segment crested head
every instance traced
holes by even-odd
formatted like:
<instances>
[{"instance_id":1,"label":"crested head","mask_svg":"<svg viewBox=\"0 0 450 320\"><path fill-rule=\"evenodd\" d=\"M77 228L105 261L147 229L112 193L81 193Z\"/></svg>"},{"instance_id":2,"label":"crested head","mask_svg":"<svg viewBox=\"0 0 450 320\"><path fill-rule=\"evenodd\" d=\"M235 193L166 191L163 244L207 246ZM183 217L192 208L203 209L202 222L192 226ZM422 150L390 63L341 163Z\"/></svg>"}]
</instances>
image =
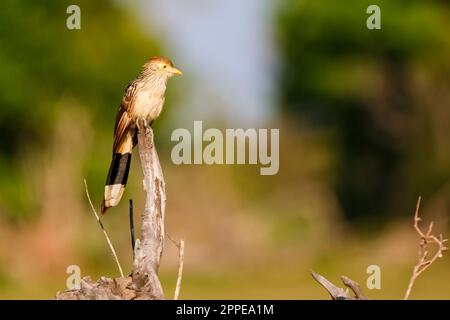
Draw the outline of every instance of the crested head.
<instances>
[{"instance_id":1,"label":"crested head","mask_svg":"<svg viewBox=\"0 0 450 320\"><path fill-rule=\"evenodd\" d=\"M174 67L172 61L164 57L153 57L148 59L143 66L143 75L148 76L157 76L163 78L168 78L174 75L182 75L181 71Z\"/></svg>"},{"instance_id":2,"label":"crested head","mask_svg":"<svg viewBox=\"0 0 450 320\"><path fill-rule=\"evenodd\" d=\"M173 67L173 62L169 59L165 57L161 56L156 56L148 59L145 63L145 65L150 64L165 64L169 65Z\"/></svg>"}]
</instances>

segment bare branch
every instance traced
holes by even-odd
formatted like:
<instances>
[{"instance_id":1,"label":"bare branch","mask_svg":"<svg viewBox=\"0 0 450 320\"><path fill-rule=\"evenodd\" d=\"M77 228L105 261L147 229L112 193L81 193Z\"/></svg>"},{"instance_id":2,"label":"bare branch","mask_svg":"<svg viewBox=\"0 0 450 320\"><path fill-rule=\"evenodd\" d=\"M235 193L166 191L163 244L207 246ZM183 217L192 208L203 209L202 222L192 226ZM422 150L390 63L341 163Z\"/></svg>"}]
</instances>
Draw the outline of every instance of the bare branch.
<instances>
[{"instance_id":1,"label":"bare branch","mask_svg":"<svg viewBox=\"0 0 450 320\"><path fill-rule=\"evenodd\" d=\"M358 300L369 300L369 299L362 291L360 284L356 282L345 276L341 276L341 279L344 284L346 287L351 289L355 295L355 299Z\"/></svg>"},{"instance_id":2,"label":"bare branch","mask_svg":"<svg viewBox=\"0 0 450 320\"><path fill-rule=\"evenodd\" d=\"M442 234L436 236L432 234L434 224L433 220L429 225L427 230L425 234L421 229L419 225L421 219L419 215L421 197L419 197L417 203L414 218L414 228L420 238L419 247L418 263L414 266L412 275L409 282L404 298L404 301L408 299L411 293L413 287L418 276L431 266L437 259L442 257L444 251L449 249L445 246L445 242L449 239L443 239ZM433 244L437 247L435 253L430 257L429 255L428 244Z\"/></svg>"},{"instance_id":3,"label":"bare branch","mask_svg":"<svg viewBox=\"0 0 450 320\"><path fill-rule=\"evenodd\" d=\"M179 253L179 258L178 275L175 290L174 296L174 300L178 300L181 288L181 284L182 280L184 263L184 246L185 244L183 240L178 241L177 243L166 231L166 234L170 241L176 246L177 246Z\"/></svg>"},{"instance_id":4,"label":"bare branch","mask_svg":"<svg viewBox=\"0 0 450 320\"><path fill-rule=\"evenodd\" d=\"M136 240L135 249L135 255L133 265L133 283L137 289L141 291L143 299L164 299L164 293L161 284L157 275L163 250L165 231L164 225L165 207L165 184L159 160L153 140L153 132L151 128L146 128L139 131L138 136L139 153L144 177L143 182L146 195L146 201L142 219L140 234L140 239Z\"/></svg>"},{"instance_id":5,"label":"bare branch","mask_svg":"<svg viewBox=\"0 0 450 320\"><path fill-rule=\"evenodd\" d=\"M311 269L311 273L314 279L326 289L334 301L335 300L345 300L347 297L346 291L342 288L338 287L321 275L316 273L312 270Z\"/></svg>"},{"instance_id":6,"label":"bare branch","mask_svg":"<svg viewBox=\"0 0 450 320\"><path fill-rule=\"evenodd\" d=\"M130 231L131 245L133 254L133 258L134 258L135 244L135 240L134 221L134 208L133 199L129 199L129 215Z\"/></svg>"},{"instance_id":7,"label":"bare branch","mask_svg":"<svg viewBox=\"0 0 450 320\"><path fill-rule=\"evenodd\" d=\"M311 270L311 273L314 279L326 289L334 301L335 300L369 300L363 293L359 284L356 282L345 276L342 276L341 279L344 284L347 288L350 288L355 295L354 297L348 296L348 291L335 285L321 275Z\"/></svg>"},{"instance_id":8,"label":"bare branch","mask_svg":"<svg viewBox=\"0 0 450 320\"><path fill-rule=\"evenodd\" d=\"M174 300L178 300L181 288L182 277L183 273L184 261L184 241L182 240L181 239L178 246L179 252L179 264L177 281L174 296Z\"/></svg>"},{"instance_id":9,"label":"bare branch","mask_svg":"<svg viewBox=\"0 0 450 320\"><path fill-rule=\"evenodd\" d=\"M113 255L113 257L117 265L122 278L124 277L123 271L114 248L106 231L103 224L100 219L94 207L90 197L86 180L85 178L84 181L86 194L92 210L104 235Z\"/></svg>"}]
</instances>

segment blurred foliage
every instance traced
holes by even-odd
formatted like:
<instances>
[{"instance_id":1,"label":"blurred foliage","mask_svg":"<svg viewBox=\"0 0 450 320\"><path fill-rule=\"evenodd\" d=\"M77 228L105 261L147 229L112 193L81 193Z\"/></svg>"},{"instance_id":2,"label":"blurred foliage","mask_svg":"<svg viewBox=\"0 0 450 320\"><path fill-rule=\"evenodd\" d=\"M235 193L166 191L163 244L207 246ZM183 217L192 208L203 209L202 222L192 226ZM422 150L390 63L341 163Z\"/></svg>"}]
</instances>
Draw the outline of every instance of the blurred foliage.
<instances>
[{"instance_id":1,"label":"blurred foliage","mask_svg":"<svg viewBox=\"0 0 450 320\"><path fill-rule=\"evenodd\" d=\"M341 221L341 210L351 218L376 214L411 213L418 193L422 194L430 212L437 213L436 227L440 229L450 206L438 200L450 198L441 186L447 181L450 167L449 107L450 41L448 33L449 7L445 1L380 1L348 0L344 2L291 0L279 2L279 18L276 22L281 66L279 81L281 109L285 116L269 127L282 129L280 145L280 173L274 176L259 176L256 166L176 166L169 159L170 151L159 147L170 140L170 126L162 124L169 133L166 137L158 130L157 142L167 184L167 230L176 238L185 239L188 249L181 298L328 298L327 294L309 276L311 268L333 279L344 273L361 283L365 283L367 266L374 263L383 267L383 290L369 292L372 298L398 298L402 296L416 256L416 236L408 222L394 220L381 234L356 233ZM113 0L76 1L81 8L81 30L68 30L66 8L74 2L62 0L7 0L2 2L0 13L0 247L0 298L51 298L57 290L64 290L69 263L82 266L82 274L94 278L117 275L117 271L85 198L82 179L87 178L94 205L99 205L109 164L115 113L127 83L138 73L145 58L159 53L151 30L142 30L129 2ZM126 272L130 270L132 261L126 215L128 201L122 201L121 205L103 219ZM419 281L414 293L415 298L448 298L448 264L442 262ZM176 247L167 241L161 275L166 292L173 292L178 265ZM139 161L134 161L125 198L133 197L136 209L143 206ZM366 30L366 6L376 3L382 7L382 30ZM199 85L186 75L183 81L193 86ZM427 195L439 192L440 196L433 199Z\"/></svg>"},{"instance_id":2,"label":"blurred foliage","mask_svg":"<svg viewBox=\"0 0 450 320\"><path fill-rule=\"evenodd\" d=\"M328 0L308 1L302 0L282 1L278 21L277 38L279 45L281 69L279 76L280 99L283 112L295 118L304 125L332 138L328 147L337 155L337 164L333 169L332 183L344 213L349 219L386 216L395 213L410 213L412 205L419 194L426 196L437 191L448 180L450 172L450 159L447 152L450 138L448 128L439 130L440 123L450 123L449 105L450 71L450 7L447 1L394 0L384 1L350 0L343 2ZM377 4L381 9L381 30L370 30L366 28L367 6Z\"/></svg>"},{"instance_id":3,"label":"blurred foliage","mask_svg":"<svg viewBox=\"0 0 450 320\"><path fill-rule=\"evenodd\" d=\"M146 58L157 53L157 48L149 38L148 32L144 32L126 11L115 2L106 0L92 1L83 0L76 3L81 7L81 30L70 30L66 29L67 8L73 1L50 0L46 1L7 0L2 2L0 13L0 136L0 209L12 217L25 216L32 213L33 197L28 187L29 179L20 160L34 157L45 152L51 142L56 118L61 105L58 101L69 98L88 110L97 128L111 135L116 110L127 82L135 76Z\"/></svg>"}]
</instances>

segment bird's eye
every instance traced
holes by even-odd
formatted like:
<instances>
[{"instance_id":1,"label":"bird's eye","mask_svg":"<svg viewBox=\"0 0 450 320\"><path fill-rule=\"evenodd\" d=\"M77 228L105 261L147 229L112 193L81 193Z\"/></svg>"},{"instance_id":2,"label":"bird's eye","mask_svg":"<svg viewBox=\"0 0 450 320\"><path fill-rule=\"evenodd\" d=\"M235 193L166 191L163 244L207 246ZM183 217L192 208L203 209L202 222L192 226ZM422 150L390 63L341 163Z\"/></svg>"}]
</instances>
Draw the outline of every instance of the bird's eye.
<instances>
[{"instance_id":1,"label":"bird's eye","mask_svg":"<svg viewBox=\"0 0 450 320\"><path fill-rule=\"evenodd\" d=\"M168 65L164 65L163 68L165 69L167 66Z\"/></svg>"}]
</instances>

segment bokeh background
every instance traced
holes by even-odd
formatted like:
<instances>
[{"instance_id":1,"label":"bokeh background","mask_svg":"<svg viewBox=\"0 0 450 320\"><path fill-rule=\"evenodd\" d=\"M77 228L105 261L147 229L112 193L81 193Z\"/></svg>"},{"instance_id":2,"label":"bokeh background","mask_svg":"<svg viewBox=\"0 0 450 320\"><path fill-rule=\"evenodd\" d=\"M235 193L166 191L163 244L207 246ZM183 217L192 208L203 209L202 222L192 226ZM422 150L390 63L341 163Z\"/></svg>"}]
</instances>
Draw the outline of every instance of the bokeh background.
<instances>
[{"instance_id":1,"label":"bokeh background","mask_svg":"<svg viewBox=\"0 0 450 320\"><path fill-rule=\"evenodd\" d=\"M170 81L167 102L161 118L155 124L156 138L167 185L167 228L172 237L186 241L185 273L180 297L188 299L245 298L304 299L328 299L327 293L310 278L310 268L337 282L342 273L365 285L368 265L380 265L382 274L381 290L365 290L374 299L402 299L417 255L418 239L411 226L417 196L423 195L422 213L426 221L435 220L436 230L448 235L450 207L450 7L447 1L394 0L384 1L350 0L343 2L328 0L248 0L118 1L2 0L0 20L0 299L51 299L58 290L65 290L68 265L80 265L83 276L118 276L118 272L86 199L83 182L86 177L94 204L99 205L110 160L114 119L125 86L137 73L146 58L161 54L172 58L185 75ZM276 176L259 176L259 166L233 165L173 165L170 159L170 132L179 127L192 130L194 120L203 120L204 127L229 128L280 128L280 170ZM138 210L144 205L139 160L135 157L123 203L102 218L127 273L131 268L127 199L132 197ZM417 299L450 299L450 260L447 255L419 278L411 296ZM161 268L162 282L169 297L174 287L177 269L177 249L168 241ZM382 30L366 29L366 8L371 4L380 5ZM81 30L66 29L66 8L72 3L81 7Z\"/></svg>"}]
</instances>

